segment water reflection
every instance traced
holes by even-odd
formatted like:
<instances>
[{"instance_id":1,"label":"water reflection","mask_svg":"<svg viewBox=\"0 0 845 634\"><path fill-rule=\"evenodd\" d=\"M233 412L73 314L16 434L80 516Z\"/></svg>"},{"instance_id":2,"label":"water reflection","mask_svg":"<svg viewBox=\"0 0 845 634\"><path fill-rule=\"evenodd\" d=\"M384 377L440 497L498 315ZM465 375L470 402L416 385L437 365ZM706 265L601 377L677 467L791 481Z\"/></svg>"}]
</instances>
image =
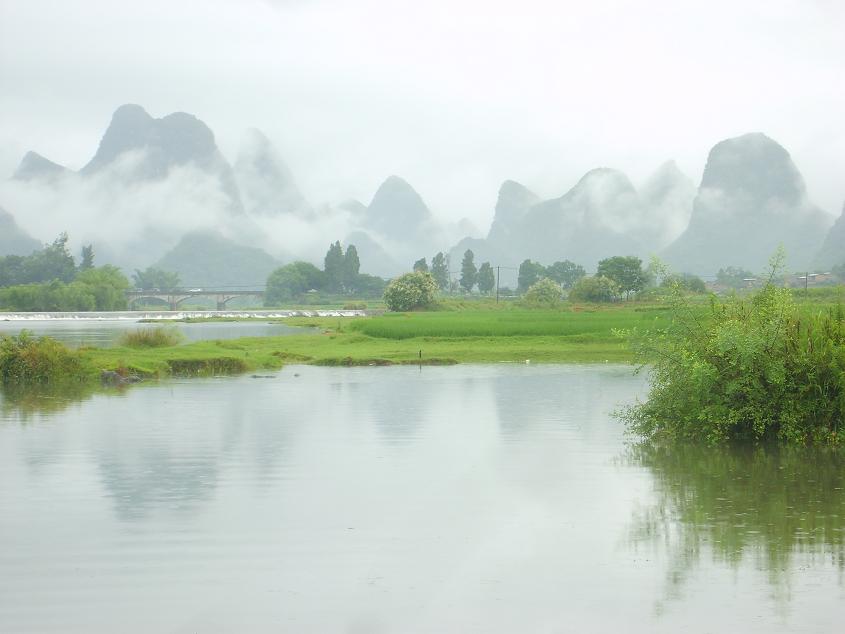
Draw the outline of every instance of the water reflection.
<instances>
[{"instance_id":1,"label":"water reflection","mask_svg":"<svg viewBox=\"0 0 845 634\"><path fill-rule=\"evenodd\" d=\"M766 574L777 596L784 597L796 565L818 564L831 565L838 569L841 583L845 572L845 451L828 448L792 447L732 447L658 446L643 444L632 448L628 456L629 463L647 468L655 478L656 503L635 511L631 535L634 549L650 546L666 550L669 556L666 596L672 600L679 597L692 572L709 557L715 562L735 570L749 563Z\"/></svg>"},{"instance_id":2,"label":"water reflection","mask_svg":"<svg viewBox=\"0 0 845 634\"><path fill-rule=\"evenodd\" d=\"M93 382L68 381L39 385L0 385L0 412L4 417L11 417L13 413L16 419L23 423L29 423L40 415L53 414L59 413L74 404L90 399L92 395L105 389ZM123 387L109 388L115 392L123 392Z\"/></svg>"}]
</instances>

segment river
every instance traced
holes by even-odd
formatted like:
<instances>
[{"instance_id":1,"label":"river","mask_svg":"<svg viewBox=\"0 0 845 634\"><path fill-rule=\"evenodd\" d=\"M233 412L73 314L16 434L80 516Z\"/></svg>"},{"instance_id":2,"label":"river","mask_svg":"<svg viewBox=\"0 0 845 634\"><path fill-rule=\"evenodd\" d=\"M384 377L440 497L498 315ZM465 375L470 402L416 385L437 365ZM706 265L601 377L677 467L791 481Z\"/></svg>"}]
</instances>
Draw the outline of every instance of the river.
<instances>
[{"instance_id":1,"label":"river","mask_svg":"<svg viewBox=\"0 0 845 634\"><path fill-rule=\"evenodd\" d=\"M84 313L0 313L0 335L17 335L24 329L38 336L49 336L72 346L82 346L110 347L117 344L121 336L127 332L164 326L179 331L186 342L247 337L275 336L307 333L308 329L283 324L285 318L304 316L328 316L345 317L362 315L366 311L334 310L263 310L259 311L159 311L139 312L135 311ZM212 321L213 318L239 319L243 321ZM184 322L185 318L197 321Z\"/></svg>"},{"instance_id":2,"label":"river","mask_svg":"<svg viewBox=\"0 0 845 634\"><path fill-rule=\"evenodd\" d=\"M820 450L656 449L632 445L611 410L644 394L646 380L622 366L546 366L501 364L446 367L330 368L291 366L269 376L172 380L102 393L68 395L4 393L0 408L0 632L505 632L832 632L845 620L845 463L841 454Z\"/></svg>"}]
</instances>

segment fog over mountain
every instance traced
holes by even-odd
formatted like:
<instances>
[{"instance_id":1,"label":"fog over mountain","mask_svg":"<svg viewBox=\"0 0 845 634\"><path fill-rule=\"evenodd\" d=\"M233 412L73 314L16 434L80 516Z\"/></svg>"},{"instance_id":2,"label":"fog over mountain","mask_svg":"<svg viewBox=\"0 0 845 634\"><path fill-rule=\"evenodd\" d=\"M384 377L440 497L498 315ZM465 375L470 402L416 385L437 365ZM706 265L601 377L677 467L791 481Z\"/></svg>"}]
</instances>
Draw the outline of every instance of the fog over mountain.
<instances>
[{"instance_id":1,"label":"fog over mountain","mask_svg":"<svg viewBox=\"0 0 845 634\"><path fill-rule=\"evenodd\" d=\"M822 246L815 258L813 262L814 268L821 269L826 271L835 266L845 264L845 206L844 204L842 212L828 233Z\"/></svg>"},{"instance_id":2,"label":"fog over mountain","mask_svg":"<svg viewBox=\"0 0 845 634\"><path fill-rule=\"evenodd\" d=\"M307 216L311 213L311 209L296 185L293 175L269 139L260 130L250 129L246 134L234 165L234 172L245 206L249 213L261 215L296 214Z\"/></svg>"},{"instance_id":3,"label":"fog over mountain","mask_svg":"<svg viewBox=\"0 0 845 634\"><path fill-rule=\"evenodd\" d=\"M710 277L721 267L733 265L760 272L779 243L786 247L790 267L804 269L813 261L837 263L838 227L821 247L833 219L811 203L802 177L785 148L763 134L749 134L720 142L711 150L698 191L672 160L661 165L638 189L621 170L602 167L590 170L562 196L544 200L520 183L509 179L501 185L486 239L466 219L448 223L438 219L411 183L394 174L384 179L367 206L356 199L308 203L298 187L293 173L268 137L255 129L247 131L233 168L217 146L213 130L191 113L174 113L156 119L138 105L128 104L117 108L92 159L77 173L29 151L11 178L0 184L0 199L18 212L16 232L47 243L64 230L71 235L73 249L92 242L101 260L114 262L128 270L156 263L176 268L191 285L209 285L210 279L198 273L202 266L235 283L253 284L277 263L303 258L320 266L328 245L338 239L357 246L363 272L388 277L409 270L415 259L448 252L456 276L465 250L472 249L477 265L485 261L506 268L502 283L511 285L519 262L528 258L547 264L566 258L593 270L600 259L616 255L663 256L674 269ZM225 265L241 258L245 266ZM222 258L228 244L230 257Z\"/></svg>"},{"instance_id":4,"label":"fog over mountain","mask_svg":"<svg viewBox=\"0 0 845 634\"><path fill-rule=\"evenodd\" d=\"M34 180L49 181L63 176L69 171L65 167L53 162L34 151L29 151L24 156L20 164L12 176L14 180L27 181Z\"/></svg>"},{"instance_id":5,"label":"fog over mountain","mask_svg":"<svg viewBox=\"0 0 845 634\"><path fill-rule=\"evenodd\" d=\"M771 255L782 243L787 255L787 266L795 271L809 267L833 219L810 201L803 178L786 150L773 140L761 133L753 133L719 142L710 152L687 230L662 253L669 264L684 271L711 275L718 268L729 265L738 266L757 272L764 270Z\"/></svg>"},{"instance_id":6,"label":"fog over mountain","mask_svg":"<svg viewBox=\"0 0 845 634\"><path fill-rule=\"evenodd\" d=\"M15 221L14 217L0 206L0 256L5 255L28 255L33 251L41 247L41 243L30 236L19 227Z\"/></svg>"}]
</instances>

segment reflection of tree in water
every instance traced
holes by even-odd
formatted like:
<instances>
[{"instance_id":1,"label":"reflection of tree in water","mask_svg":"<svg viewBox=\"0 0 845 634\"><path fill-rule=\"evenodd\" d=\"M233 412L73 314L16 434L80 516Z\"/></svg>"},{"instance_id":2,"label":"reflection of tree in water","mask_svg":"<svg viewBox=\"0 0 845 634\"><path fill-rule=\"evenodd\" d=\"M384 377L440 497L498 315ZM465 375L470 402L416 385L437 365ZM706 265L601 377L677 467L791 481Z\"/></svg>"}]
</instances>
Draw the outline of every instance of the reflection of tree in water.
<instances>
[{"instance_id":1,"label":"reflection of tree in water","mask_svg":"<svg viewBox=\"0 0 845 634\"><path fill-rule=\"evenodd\" d=\"M136 520L146 518L151 512L163 509L178 510L190 510L209 499L216 489L218 474L218 456L196 456L189 459L178 451L160 447L132 449L129 457L116 446L113 453L102 453L98 459L102 480L113 502L116 514L120 520Z\"/></svg>"},{"instance_id":2,"label":"reflection of tree in water","mask_svg":"<svg viewBox=\"0 0 845 634\"><path fill-rule=\"evenodd\" d=\"M677 596L690 573L705 552L711 553L715 561L736 568L748 557L754 557L756 568L767 571L771 584L781 587L788 583L790 568L796 553L813 562L819 557L839 568L841 581L845 572L845 452L826 448L762 448L704 448L692 446L662 447L645 444L633 448L629 456L631 463L649 468L655 478L658 497L656 505L635 514L631 539L636 543L665 544L670 556L668 593L671 599Z\"/></svg>"},{"instance_id":3,"label":"reflection of tree in water","mask_svg":"<svg viewBox=\"0 0 845 634\"><path fill-rule=\"evenodd\" d=\"M105 390L96 382L64 381L59 383L16 385L12 384L0 386L0 410L4 417L16 418L23 423L27 423L36 415L61 412L73 404L87 400L96 392ZM110 388L114 391L119 388Z\"/></svg>"}]
</instances>

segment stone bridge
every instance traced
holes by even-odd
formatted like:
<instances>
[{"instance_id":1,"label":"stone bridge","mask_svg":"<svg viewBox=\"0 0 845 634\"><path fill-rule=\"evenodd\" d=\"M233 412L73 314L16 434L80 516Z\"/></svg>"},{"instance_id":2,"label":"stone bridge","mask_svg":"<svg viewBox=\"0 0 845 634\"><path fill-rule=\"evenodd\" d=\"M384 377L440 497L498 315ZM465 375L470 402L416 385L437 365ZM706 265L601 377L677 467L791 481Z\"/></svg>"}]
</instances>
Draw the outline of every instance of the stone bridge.
<instances>
[{"instance_id":1,"label":"stone bridge","mask_svg":"<svg viewBox=\"0 0 845 634\"><path fill-rule=\"evenodd\" d=\"M125 292L130 308L139 300L146 299L154 299L162 301L168 304L171 310L176 311L185 300L195 297L210 297L216 299L217 310L225 310L228 302L235 298L249 296L261 299L264 295L264 290L198 289L176 289L163 291L158 289L132 289Z\"/></svg>"}]
</instances>

